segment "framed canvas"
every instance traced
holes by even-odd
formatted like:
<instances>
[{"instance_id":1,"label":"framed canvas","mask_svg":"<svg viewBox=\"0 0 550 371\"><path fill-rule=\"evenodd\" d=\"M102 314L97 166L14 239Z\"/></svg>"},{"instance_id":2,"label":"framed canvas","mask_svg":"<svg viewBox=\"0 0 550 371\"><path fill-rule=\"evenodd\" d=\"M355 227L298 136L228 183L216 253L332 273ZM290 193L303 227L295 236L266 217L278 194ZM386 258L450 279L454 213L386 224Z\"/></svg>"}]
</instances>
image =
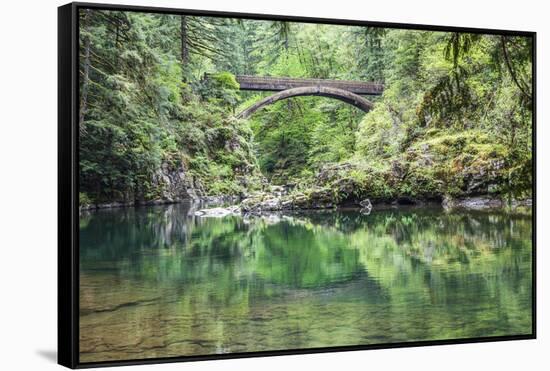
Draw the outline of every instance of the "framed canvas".
<instances>
[{"instance_id":1,"label":"framed canvas","mask_svg":"<svg viewBox=\"0 0 550 371\"><path fill-rule=\"evenodd\" d=\"M58 122L58 350L59 364L73 368L509 340L536 338L535 154L536 34L531 32L112 5L72 3L59 8Z\"/></svg>"}]
</instances>

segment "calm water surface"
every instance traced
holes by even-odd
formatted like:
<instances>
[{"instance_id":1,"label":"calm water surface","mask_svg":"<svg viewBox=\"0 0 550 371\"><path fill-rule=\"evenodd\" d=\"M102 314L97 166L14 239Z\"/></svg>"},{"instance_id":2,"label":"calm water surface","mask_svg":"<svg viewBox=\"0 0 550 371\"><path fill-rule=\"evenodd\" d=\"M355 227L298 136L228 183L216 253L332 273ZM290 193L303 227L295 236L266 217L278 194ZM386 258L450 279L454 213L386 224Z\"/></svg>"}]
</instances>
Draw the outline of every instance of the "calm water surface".
<instances>
[{"instance_id":1,"label":"calm water surface","mask_svg":"<svg viewBox=\"0 0 550 371\"><path fill-rule=\"evenodd\" d=\"M80 362L304 348L521 334L531 334L531 216L495 212L448 212L430 208L375 210L369 215L361 215L357 210L310 212L270 218L230 217L215 219L193 217L196 205L182 204L160 207L107 210L80 215Z\"/></svg>"}]
</instances>

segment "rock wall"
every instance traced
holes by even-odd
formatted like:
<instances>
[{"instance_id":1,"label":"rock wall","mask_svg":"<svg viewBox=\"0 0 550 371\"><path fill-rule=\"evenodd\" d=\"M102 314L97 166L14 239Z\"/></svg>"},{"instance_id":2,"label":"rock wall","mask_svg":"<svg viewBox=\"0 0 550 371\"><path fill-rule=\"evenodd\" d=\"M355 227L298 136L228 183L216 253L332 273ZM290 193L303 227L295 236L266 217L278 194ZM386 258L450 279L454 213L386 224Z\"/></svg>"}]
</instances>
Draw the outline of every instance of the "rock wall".
<instances>
[{"instance_id":1,"label":"rock wall","mask_svg":"<svg viewBox=\"0 0 550 371\"><path fill-rule=\"evenodd\" d=\"M176 167L164 162L154 175L152 181L152 185L159 190L160 193L158 199L167 202L177 202L186 199L199 199L205 195L204 188L198 179L194 179L188 172L182 164Z\"/></svg>"}]
</instances>

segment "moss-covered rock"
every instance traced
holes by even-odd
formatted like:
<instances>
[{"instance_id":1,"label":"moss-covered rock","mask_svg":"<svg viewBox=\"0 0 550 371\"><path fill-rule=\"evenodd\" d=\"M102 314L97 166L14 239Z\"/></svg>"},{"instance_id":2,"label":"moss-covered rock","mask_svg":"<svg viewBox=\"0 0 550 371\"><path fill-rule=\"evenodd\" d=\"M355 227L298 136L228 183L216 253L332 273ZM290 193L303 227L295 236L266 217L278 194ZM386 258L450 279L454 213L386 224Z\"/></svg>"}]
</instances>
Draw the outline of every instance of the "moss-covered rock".
<instances>
[{"instance_id":1,"label":"moss-covered rock","mask_svg":"<svg viewBox=\"0 0 550 371\"><path fill-rule=\"evenodd\" d=\"M368 198L377 203L383 202L394 203L416 203L424 201L442 201L445 197L460 198L488 195L493 199L504 199L509 191L509 175L511 166L509 153L504 146L496 144L488 135L478 130L469 130L452 133L436 130L430 130L423 136L418 138L402 153L380 160L360 157L350 161L323 167L316 175L312 183L331 197L331 202L338 205L349 204L357 204L363 199ZM307 196L310 192L306 189L301 191Z\"/></svg>"}]
</instances>

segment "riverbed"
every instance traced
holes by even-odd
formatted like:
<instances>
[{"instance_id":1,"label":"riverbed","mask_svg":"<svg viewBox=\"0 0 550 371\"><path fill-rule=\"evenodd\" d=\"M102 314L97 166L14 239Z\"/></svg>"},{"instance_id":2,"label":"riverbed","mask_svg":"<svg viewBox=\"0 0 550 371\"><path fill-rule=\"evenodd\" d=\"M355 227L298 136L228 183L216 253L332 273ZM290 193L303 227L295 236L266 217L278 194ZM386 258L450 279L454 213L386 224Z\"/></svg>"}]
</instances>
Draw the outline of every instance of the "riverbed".
<instances>
[{"instance_id":1,"label":"riverbed","mask_svg":"<svg viewBox=\"0 0 550 371\"><path fill-rule=\"evenodd\" d=\"M369 216L355 209L298 212L247 217L233 214L222 218L203 218L194 215L200 205L183 203L163 206L109 209L83 213L80 218L80 362L86 362L324 347L527 334L532 332L532 227L530 213L513 213L501 211L446 211L438 207L373 209Z\"/></svg>"}]
</instances>

